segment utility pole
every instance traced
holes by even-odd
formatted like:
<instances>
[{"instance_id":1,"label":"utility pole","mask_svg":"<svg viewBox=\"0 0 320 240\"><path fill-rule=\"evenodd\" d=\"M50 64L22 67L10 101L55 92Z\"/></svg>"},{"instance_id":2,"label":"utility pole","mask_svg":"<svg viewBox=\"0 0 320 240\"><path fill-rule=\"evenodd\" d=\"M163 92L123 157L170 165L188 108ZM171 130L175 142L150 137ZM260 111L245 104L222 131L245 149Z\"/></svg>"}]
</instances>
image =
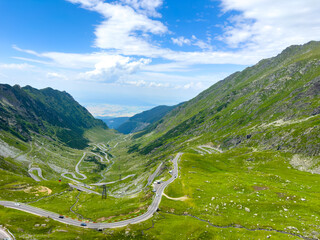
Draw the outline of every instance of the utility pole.
<instances>
[{"instance_id":1,"label":"utility pole","mask_svg":"<svg viewBox=\"0 0 320 240\"><path fill-rule=\"evenodd\" d=\"M103 185L102 198L103 199L107 199L107 189L106 185Z\"/></svg>"}]
</instances>

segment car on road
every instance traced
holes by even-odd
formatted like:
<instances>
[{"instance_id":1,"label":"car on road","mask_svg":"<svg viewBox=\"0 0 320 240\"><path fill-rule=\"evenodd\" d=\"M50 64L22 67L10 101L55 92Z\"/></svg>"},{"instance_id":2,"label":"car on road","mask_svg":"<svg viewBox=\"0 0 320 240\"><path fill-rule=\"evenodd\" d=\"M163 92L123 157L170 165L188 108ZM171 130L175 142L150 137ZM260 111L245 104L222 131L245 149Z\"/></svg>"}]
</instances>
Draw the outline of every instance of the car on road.
<instances>
[{"instance_id":1,"label":"car on road","mask_svg":"<svg viewBox=\"0 0 320 240\"><path fill-rule=\"evenodd\" d=\"M87 226L87 224L85 223L81 223L80 226Z\"/></svg>"},{"instance_id":2,"label":"car on road","mask_svg":"<svg viewBox=\"0 0 320 240\"><path fill-rule=\"evenodd\" d=\"M153 189L152 192L156 192L156 189Z\"/></svg>"},{"instance_id":3,"label":"car on road","mask_svg":"<svg viewBox=\"0 0 320 240\"><path fill-rule=\"evenodd\" d=\"M20 203L16 203L13 205L17 206L21 206L21 204Z\"/></svg>"},{"instance_id":4,"label":"car on road","mask_svg":"<svg viewBox=\"0 0 320 240\"><path fill-rule=\"evenodd\" d=\"M63 219L64 217L65 216L59 215L59 218Z\"/></svg>"}]
</instances>

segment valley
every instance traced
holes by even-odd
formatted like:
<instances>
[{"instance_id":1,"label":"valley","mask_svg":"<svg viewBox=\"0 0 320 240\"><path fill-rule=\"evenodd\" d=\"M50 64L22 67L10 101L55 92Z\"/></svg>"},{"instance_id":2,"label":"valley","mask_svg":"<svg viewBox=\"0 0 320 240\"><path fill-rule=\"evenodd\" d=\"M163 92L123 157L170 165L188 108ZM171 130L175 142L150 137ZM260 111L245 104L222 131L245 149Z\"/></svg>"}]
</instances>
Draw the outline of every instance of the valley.
<instances>
[{"instance_id":1,"label":"valley","mask_svg":"<svg viewBox=\"0 0 320 240\"><path fill-rule=\"evenodd\" d=\"M0 109L2 113L0 120L0 222L18 239L76 239L130 239L320 239L320 177L319 173L320 105L320 42L311 42L304 45L290 47L275 57L263 60L241 72L237 72L214 85L189 101L159 112L142 129L124 134L109 128L101 121L96 119L67 93L51 89L38 90L28 87L1 85Z\"/></svg>"}]
</instances>

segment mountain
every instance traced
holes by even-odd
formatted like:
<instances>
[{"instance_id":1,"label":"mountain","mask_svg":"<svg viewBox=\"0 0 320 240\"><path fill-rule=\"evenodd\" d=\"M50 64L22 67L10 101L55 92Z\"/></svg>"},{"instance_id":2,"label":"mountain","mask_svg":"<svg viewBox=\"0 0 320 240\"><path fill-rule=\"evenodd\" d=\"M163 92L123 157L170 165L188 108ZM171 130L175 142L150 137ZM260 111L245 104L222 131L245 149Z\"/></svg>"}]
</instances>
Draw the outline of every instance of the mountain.
<instances>
[{"instance_id":1,"label":"mountain","mask_svg":"<svg viewBox=\"0 0 320 240\"><path fill-rule=\"evenodd\" d=\"M117 129L118 127L124 123L129 120L130 117L119 117L115 118L111 117L98 117L96 118L100 119L107 124L109 128L113 129Z\"/></svg>"},{"instance_id":2,"label":"mountain","mask_svg":"<svg viewBox=\"0 0 320 240\"><path fill-rule=\"evenodd\" d=\"M138 139L144 139L132 145L131 150L146 154L153 152L161 152L165 150L180 148L191 141L211 144L226 150L242 146L248 146L260 149L272 149L305 154L309 156L319 155L320 151L319 139L320 125L319 115L320 111L320 42L313 41L301 46L291 46L275 57L263 60L257 64L240 72L236 72L203 92L193 99L179 106L166 115L162 120L134 137Z\"/></svg>"},{"instance_id":3,"label":"mountain","mask_svg":"<svg viewBox=\"0 0 320 240\"><path fill-rule=\"evenodd\" d=\"M38 90L30 87L0 85L0 194L1 204L15 209L0 206L0 220L17 238L46 239L75 239L81 233L82 239L104 239L109 236L113 239L176 239L186 239L191 237L195 239L286 239L291 238L320 239L319 214L320 164L320 42L311 42L305 45L289 47L276 57L263 60L241 72L237 72L222 80L189 101L174 107L160 118L161 111L146 111L129 119L133 122L148 123L146 129L131 135L119 134L116 130L106 129L106 125L95 119L68 94L51 89ZM67 222L70 218L75 219L77 226L65 225L52 219L46 220L47 214L40 217L18 212L32 207L55 213ZM142 219L143 222L100 231L88 228L78 229L89 221L97 223L99 228L106 224L119 225ZM99 185L108 185L108 199L102 199L100 194L104 190ZM140 218L151 209L155 211L151 219ZM70 143L76 147L89 145L83 150L67 147Z\"/></svg>"},{"instance_id":4,"label":"mountain","mask_svg":"<svg viewBox=\"0 0 320 240\"><path fill-rule=\"evenodd\" d=\"M116 130L122 133L127 134L136 132L140 131L144 129L151 124L161 119L162 118L169 112L177 106L170 106L160 105L162 106L158 106L151 109L135 115L122 124L118 127L117 126Z\"/></svg>"},{"instance_id":5,"label":"mountain","mask_svg":"<svg viewBox=\"0 0 320 240\"><path fill-rule=\"evenodd\" d=\"M83 136L84 130L99 126L99 127L108 128L101 120L95 119L88 111L72 98L68 93L48 88L39 90L28 86L22 88L18 85L12 86L4 84L0 84L0 128L11 133L17 137L25 141L31 140L31 133L44 135L61 142L70 147L77 148L83 148L87 146L88 140Z\"/></svg>"}]
</instances>

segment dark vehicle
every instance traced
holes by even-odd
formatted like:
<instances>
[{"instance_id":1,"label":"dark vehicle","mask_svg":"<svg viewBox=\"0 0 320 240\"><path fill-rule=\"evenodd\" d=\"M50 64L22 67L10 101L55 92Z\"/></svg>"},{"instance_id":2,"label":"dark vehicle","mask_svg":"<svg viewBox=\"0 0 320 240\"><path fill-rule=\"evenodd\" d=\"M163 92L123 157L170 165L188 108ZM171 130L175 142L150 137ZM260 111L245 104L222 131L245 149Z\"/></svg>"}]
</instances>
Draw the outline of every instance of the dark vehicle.
<instances>
[{"instance_id":1,"label":"dark vehicle","mask_svg":"<svg viewBox=\"0 0 320 240\"><path fill-rule=\"evenodd\" d=\"M85 223L81 223L81 226L87 226L87 224Z\"/></svg>"},{"instance_id":2,"label":"dark vehicle","mask_svg":"<svg viewBox=\"0 0 320 240\"><path fill-rule=\"evenodd\" d=\"M62 219L65 217L61 215L58 217Z\"/></svg>"}]
</instances>

